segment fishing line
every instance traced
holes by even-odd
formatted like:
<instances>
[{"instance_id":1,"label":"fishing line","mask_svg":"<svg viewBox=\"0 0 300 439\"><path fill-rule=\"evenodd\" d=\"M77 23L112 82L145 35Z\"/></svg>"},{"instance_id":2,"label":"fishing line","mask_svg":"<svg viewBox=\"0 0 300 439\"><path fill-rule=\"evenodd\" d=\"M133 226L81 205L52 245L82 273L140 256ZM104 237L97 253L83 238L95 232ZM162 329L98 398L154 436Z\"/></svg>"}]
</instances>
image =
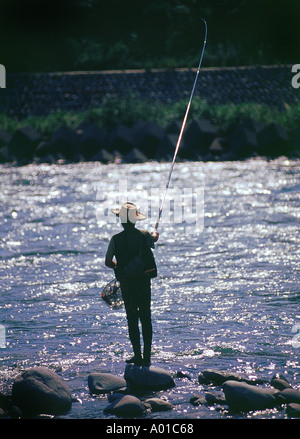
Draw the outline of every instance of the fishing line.
<instances>
[{"instance_id":1,"label":"fishing line","mask_svg":"<svg viewBox=\"0 0 300 439\"><path fill-rule=\"evenodd\" d=\"M207 22L202 18L200 19L204 22L205 28L205 35L200 60L197 71L192 90L183 121L177 142L172 162L171 167L164 192L159 210L157 221L155 227L155 231L157 231L159 223L161 218L163 207L165 202L166 196L170 183L176 158L181 142L186 123L191 104L195 89L199 74L200 70L205 49L207 37Z\"/></svg>"}]
</instances>

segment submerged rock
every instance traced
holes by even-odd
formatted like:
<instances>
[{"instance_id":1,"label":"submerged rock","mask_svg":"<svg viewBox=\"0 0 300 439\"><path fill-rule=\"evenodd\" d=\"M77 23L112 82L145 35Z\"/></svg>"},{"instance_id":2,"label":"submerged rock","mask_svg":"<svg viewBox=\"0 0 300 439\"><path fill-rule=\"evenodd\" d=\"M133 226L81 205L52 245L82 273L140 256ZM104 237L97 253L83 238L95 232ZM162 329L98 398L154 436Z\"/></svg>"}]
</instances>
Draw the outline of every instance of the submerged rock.
<instances>
[{"instance_id":1,"label":"submerged rock","mask_svg":"<svg viewBox=\"0 0 300 439\"><path fill-rule=\"evenodd\" d=\"M269 388L255 387L257 386L250 385L244 382L239 382L230 380L225 382L222 386L225 394L226 401L230 409L234 411L246 411L263 410L269 408L273 408L280 404L279 399L277 396L279 392L273 389Z\"/></svg>"},{"instance_id":2,"label":"submerged rock","mask_svg":"<svg viewBox=\"0 0 300 439\"><path fill-rule=\"evenodd\" d=\"M126 386L126 381L122 378L109 373L91 373L88 377L88 383L89 389L92 394L103 394L118 390Z\"/></svg>"},{"instance_id":3,"label":"submerged rock","mask_svg":"<svg viewBox=\"0 0 300 439\"><path fill-rule=\"evenodd\" d=\"M190 398L190 403L195 406L198 406L202 404L206 404L207 402L205 396L201 395L194 395L194 396Z\"/></svg>"},{"instance_id":4,"label":"submerged rock","mask_svg":"<svg viewBox=\"0 0 300 439\"><path fill-rule=\"evenodd\" d=\"M175 383L170 373L163 369L155 366L145 367L141 367L130 364L126 366L124 377L129 386L137 388L156 390L164 390L175 386Z\"/></svg>"},{"instance_id":5,"label":"submerged rock","mask_svg":"<svg viewBox=\"0 0 300 439\"><path fill-rule=\"evenodd\" d=\"M176 378L185 378L189 380L191 380L192 379L190 375L187 373L182 371L178 371L175 375Z\"/></svg>"},{"instance_id":6,"label":"submerged rock","mask_svg":"<svg viewBox=\"0 0 300 439\"><path fill-rule=\"evenodd\" d=\"M12 403L19 408L26 414L30 413L31 414L59 414L67 412L71 408L72 400L70 390L59 376L45 367L36 367L23 372L15 381L12 390Z\"/></svg>"}]
</instances>

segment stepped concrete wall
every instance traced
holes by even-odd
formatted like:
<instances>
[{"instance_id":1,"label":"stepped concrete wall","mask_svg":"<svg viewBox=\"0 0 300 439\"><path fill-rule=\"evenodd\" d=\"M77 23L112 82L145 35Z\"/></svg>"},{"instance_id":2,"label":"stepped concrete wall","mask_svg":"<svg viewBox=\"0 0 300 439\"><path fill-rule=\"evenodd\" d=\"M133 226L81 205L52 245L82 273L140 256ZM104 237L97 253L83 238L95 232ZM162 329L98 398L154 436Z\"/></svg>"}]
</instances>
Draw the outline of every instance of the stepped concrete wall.
<instances>
[{"instance_id":1,"label":"stepped concrete wall","mask_svg":"<svg viewBox=\"0 0 300 439\"><path fill-rule=\"evenodd\" d=\"M165 103L172 103L189 97L195 77L195 69L178 69L174 70L138 70L126 71L39 73L24 74L12 73L7 72L6 88L0 90L0 112L22 119L30 115L45 115L58 110L64 110L77 112L85 110L92 106L99 106L106 95L121 96L131 91L144 98L149 98L153 101ZM256 102L270 105L282 109L284 105L300 102L300 90L292 87L292 65L279 66L259 66L216 68L202 68L200 72L195 95L207 100L211 104Z\"/></svg>"}]
</instances>

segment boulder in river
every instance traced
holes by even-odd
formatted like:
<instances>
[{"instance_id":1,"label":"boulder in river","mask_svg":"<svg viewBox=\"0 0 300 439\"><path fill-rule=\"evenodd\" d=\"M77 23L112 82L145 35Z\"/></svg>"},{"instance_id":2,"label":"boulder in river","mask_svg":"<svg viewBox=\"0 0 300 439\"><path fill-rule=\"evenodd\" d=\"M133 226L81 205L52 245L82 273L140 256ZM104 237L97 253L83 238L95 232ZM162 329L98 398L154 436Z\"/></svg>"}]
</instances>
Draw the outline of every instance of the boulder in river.
<instances>
[{"instance_id":1,"label":"boulder in river","mask_svg":"<svg viewBox=\"0 0 300 439\"><path fill-rule=\"evenodd\" d=\"M193 395L190 399L190 403L195 406L199 406L200 405L208 403L204 395Z\"/></svg>"},{"instance_id":2,"label":"boulder in river","mask_svg":"<svg viewBox=\"0 0 300 439\"><path fill-rule=\"evenodd\" d=\"M288 416L294 418L299 418L300 416L300 404L295 403L291 403L287 405L287 407L286 411Z\"/></svg>"},{"instance_id":3,"label":"boulder in river","mask_svg":"<svg viewBox=\"0 0 300 439\"><path fill-rule=\"evenodd\" d=\"M173 404L161 398L149 398L145 400L144 403L146 406L150 406L152 412L162 411L166 411L171 410L174 408Z\"/></svg>"},{"instance_id":4,"label":"boulder in river","mask_svg":"<svg viewBox=\"0 0 300 439\"><path fill-rule=\"evenodd\" d=\"M146 407L141 400L136 397L132 395L127 395L119 394L114 396L112 401L104 410L104 414L111 414L122 417L138 417L143 415L146 410Z\"/></svg>"},{"instance_id":5,"label":"boulder in river","mask_svg":"<svg viewBox=\"0 0 300 439\"><path fill-rule=\"evenodd\" d=\"M114 375L110 373L95 373L97 372L89 374L88 379L88 385L89 389L92 394L103 394L118 390L126 386L126 382L123 378Z\"/></svg>"},{"instance_id":6,"label":"boulder in river","mask_svg":"<svg viewBox=\"0 0 300 439\"><path fill-rule=\"evenodd\" d=\"M244 382L240 382L229 380L224 383L222 387L225 394L226 402L231 410L241 412L253 411L258 410L263 410L269 408L274 408L282 403L282 399L277 397L279 392L274 389L268 388L259 387L248 384Z\"/></svg>"},{"instance_id":7,"label":"boulder in river","mask_svg":"<svg viewBox=\"0 0 300 439\"><path fill-rule=\"evenodd\" d=\"M133 388L136 388L152 390L165 390L174 387L175 383L170 373L163 369L155 366L145 367L141 367L134 365L130 364L126 366L125 371L124 377L128 385Z\"/></svg>"},{"instance_id":8,"label":"boulder in river","mask_svg":"<svg viewBox=\"0 0 300 439\"><path fill-rule=\"evenodd\" d=\"M23 372L14 382L12 390L12 403L21 409L24 414L57 414L66 413L71 407L72 402L71 393L68 387L58 375L45 367L34 367Z\"/></svg>"},{"instance_id":9,"label":"boulder in river","mask_svg":"<svg viewBox=\"0 0 300 439\"><path fill-rule=\"evenodd\" d=\"M227 403L226 400L225 396L223 392L206 392L205 394L205 398L208 405L220 404L223 405Z\"/></svg>"},{"instance_id":10,"label":"boulder in river","mask_svg":"<svg viewBox=\"0 0 300 439\"><path fill-rule=\"evenodd\" d=\"M283 389L279 394L280 396L284 398L285 402L290 403L295 403L300 404L300 391L292 388L285 388L287 389Z\"/></svg>"},{"instance_id":11,"label":"boulder in river","mask_svg":"<svg viewBox=\"0 0 300 439\"><path fill-rule=\"evenodd\" d=\"M286 379L282 374L275 374L272 378L270 382L271 385L275 388L279 390L284 390L285 388L289 388L291 387L287 380Z\"/></svg>"},{"instance_id":12,"label":"boulder in river","mask_svg":"<svg viewBox=\"0 0 300 439\"><path fill-rule=\"evenodd\" d=\"M250 379L246 376L242 374L234 372L221 371L212 369L206 369L199 374L198 379L199 384L212 384L218 386L222 385L226 381L230 380L239 381L243 381L249 384L261 384L265 382L265 380L257 379Z\"/></svg>"}]
</instances>

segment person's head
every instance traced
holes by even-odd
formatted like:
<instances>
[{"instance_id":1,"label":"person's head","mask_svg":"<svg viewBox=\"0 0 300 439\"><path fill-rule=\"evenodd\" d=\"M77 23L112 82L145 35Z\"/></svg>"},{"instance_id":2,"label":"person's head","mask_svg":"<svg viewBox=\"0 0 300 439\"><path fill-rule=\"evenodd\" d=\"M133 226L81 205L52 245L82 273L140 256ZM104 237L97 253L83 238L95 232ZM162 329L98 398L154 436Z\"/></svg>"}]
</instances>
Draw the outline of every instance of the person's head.
<instances>
[{"instance_id":1,"label":"person's head","mask_svg":"<svg viewBox=\"0 0 300 439\"><path fill-rule=\"evenodd\" d=\"M143 220L147 218L146 215L143 214L139 212L136 205L130 202L125 202L121 207L121 209L112 209L112 211L120 220L124 228L129 227L135 227L136 222L139 221Z\"/></svg>"}]
</instances>

